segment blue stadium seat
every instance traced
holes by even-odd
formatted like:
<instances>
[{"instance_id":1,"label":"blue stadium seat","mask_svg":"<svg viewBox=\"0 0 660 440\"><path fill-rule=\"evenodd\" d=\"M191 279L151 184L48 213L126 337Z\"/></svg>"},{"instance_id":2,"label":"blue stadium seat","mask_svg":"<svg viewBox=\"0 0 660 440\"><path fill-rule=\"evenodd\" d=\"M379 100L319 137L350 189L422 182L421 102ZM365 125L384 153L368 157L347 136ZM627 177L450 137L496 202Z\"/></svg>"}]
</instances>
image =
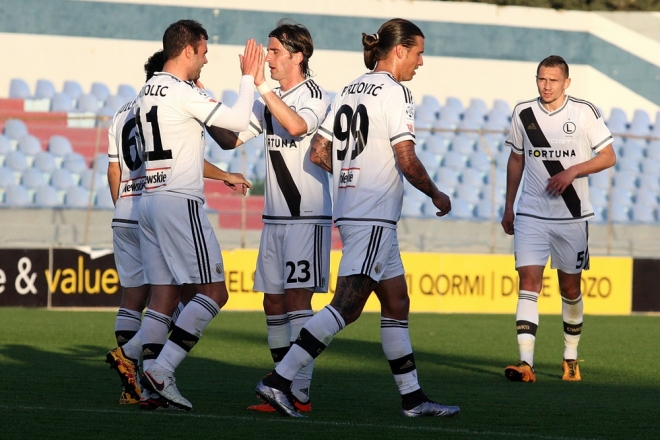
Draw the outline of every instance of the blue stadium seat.
<instances>
[{"instance_id":1,"label":"blue stadium seat","mask_svg":"<svg viewBox=\"0 0 660 440\"><path fill-rule=\"evenodd\" d=\"M104 107L111 109L113 114L119 110L122 106L130 101L130 99L126 99L124 96L118 95L110 95L104 103Z\"/></svg>"},{"instance_id":2,"label":"blue stadium seat","mask_svg":"<svg viewBox=\"0 0 660 440\"><path fill-rule=\"evenodd\" d=\"M615 169L618 171L625 171L630 172L635 174L640 172L640 164L638 160L633 158L625 157L618 157L616 161Z\"/></svg>"},{"instance_id":3,"label":"blue stadium seat","mask_svg":"<svg viewBox=\"0 0 660 440\"><path fill-rule=\"evenodd\" d=\"M631 207L619 206L617 207L613 207L611 211L608 212L609 216L608 215L609 220L613 223L618 223L622 224L630 222L632 218Z\"/></svg>"},{"instance_id":4,"label":"blue stadium seat","mask_svg":"<svg viewBox=\"0 0 660 440\"><path fill-rule=\"evenodd\" d=\"M462 102L459 98L451 96L448 96L445 101L445 105L444 108L448 107L452 108L456 110L461 114L463 113L464 109L463 103Z\"/></svg>"},{"instance_id":5,"label":"blue stadium seat","mask_svg":"<svg viewBox=\"0 0 660 440\"><path fill-rule=\"evenodd\" d=\"M68 169L64 168L58 168L53 171L51 178L51 185L58 190L65 190L70 187L77 185L77 181L73 174Z\"/></svg>"},{"instance_id":6,"label":"blue stadium seat","mask_svg":"<svg viewBox=\"0 0 660 440\"><path fill-rule=\"evenodd\" d=\"M227 89L222 92L221 102L225 105L226 105L230 107L234 105L238 98L238 95L236 91L228 89Z\"/></svg>"},{"instance_id":7,"label":"blue stadium seat","mask_svg":"<svg viewBox=\"0 0 660 440\"><path fill-rule=\"evenodd\" d=\"M101 106L102 101L98 99L97 95L91 94L82 94L78 99L76 107L76 111L82 112L93 113L97 113Z\"/></svg>"},{"instance_id":8,"label":"blue stadium seat","mask_svg":"<svg viewBox=\"0 0 660 440\"><path fill-rule=\"evenodd\" d=\"M59 195L57 190L53 187L49 185L43 185L36 188L34 198L34 206L42 208L49 208L58 207L62 206L63 202L62 198Z\"/></svg>"},{"instance_id":9,"label":"blue stadium seat","mask_svg":"<svg viewBox=\"0 0 660 440\"><path fill-rule=\"evenodd\" d=\"M9 91L9 98L20 99L29 99L32 95L29 87L26 81L20 78L13 78L10 80Z\"/></svg>"},{"instance_id":10,"label":"blue stadium seat","mask_svg":"<svg viewBox=\"0 0 660 440\"><path fill-rule=\"evenodd\" d=\"M29 189L35 189L40 186L48 184L49 176L44 173L36 168L28 168L22 172L21 184Z\"/></svg>"},{"instance_id":11,"label":"blue stadium seat","mask_svg":"<svg viewBox=\"0 0 660 440\"><path fill-rule=\"evenodd\" d=\"M18 183L16 176L12 170L5 166L0 166L0 188L6 188L10 186Z\"/></svg>"},{"instance_id":12,"label":"blue stadium seat","mask_svg":"<svg viewBox=\"0 0 660 440\"><path fill-rule=\"evenodd\" d=\"M458 198L454 198L452 201L452 206L451 210L448 214L450 218L465 220L475 220L475 209L474 205L465 200Z\"/></svg>"},{"instance_id":13,"label":"blue stadium seat","mask_svg":"<svg viewBox=\"0 0 660 440\"><path fill-rule=\"evenodd\" d=\"M470 167L466 167L461 173L461 182L472 186L481 188L485 185L487 180L487 176L485 172Z\"/></svg>"},{"instance_id":14,"label":"blue stadium seat","mask_svg":"<svg viewBox=\"0 0 660 440\"><path fill-rule=\"evenodd\" d=\"M105 102L107 98L111 95L111 93L107 85L103 83L99 82L95 82L91 84L90 94L95 96L99 102Z\"/></svg>"},{"instance_id":15,"label":"blue stadium seat","mask_svg":"<svg viewBox=\"0 0 660 440\"><path fill-rule=\"evenodd\" d=\"M34 156L34 161L32 166L49 175L58 167L56 160L54 155L47 151L41 151Z\"/></svg>"},{"instance_id":16,"label":"blue stadium seat","mask_svg":"<svg viewBox=\"0 0 660 440\"><path fill-rule=\"evenodd\" d=\"M633 191L624 188L614 187L610 193L611 201L611 205L614 211L620 207L632 207L634 204L633 195Z\"/></svg>"},{"instance_id":17,"label":"blue stadium seat","mask_svg":"<svg viewBox=\"0 0 660 440\"><path fill-rule=\"evenodd\" d=\"M632 207L631 213L632 217L632 221L639 223L648 224L652 224L657 222L657 209L646 205L636 205Z\"/></svg>"},{"instance_id":18,"label":"blue stadium seat","mask_svg":"<svg viewBox=\"0 0 660 440\"><path fill-rule=\"evenodd\" d=\"M401 213L402 217L420 217L423 213L422 209L423 203L419 201L409 197L404 197L403 200L402 211Z\"/></svg>"},{"instance_id":19,"label":"blue stadium seat","mask_svg":"<svg viewBox=\"0 0 660 440\"><path fill-rule=\"evenodd\" d=\"M606 124L612 133L620 136L624 134L627 130L627 125L628 125L626 113L622 109L617 107L613 107L610 113L610 117L607 119Z\"/></svg>"},{"instance_id":20,"label":"blue stadium seat","mask_svg":"<svg viewBox=\"0 0 660 440\"><path fill-rule=\"evenodd\" d=\"M639 187L648 189L656 192L660 191L660 180L657 174L650 174L644 173L639 176Z\"/></svg>"},{"instance_id":21,"label":"blue stadium seat","mask_svg":"<svg viewBox=\"0 0 660 440\"><path fill-rule=\"evenodd\" d=\"M458 153L464 156L468 156L475 152L475 143L474 139L469 138L462 133L458 133L453 139L451 145L451 151Z\"/></svg>"},{"instance_id":22,"label":"blue stadium seat","mask_svg":"<svg viewBox=\"0 0 660 440\"><path fill-rule=\"evenodd\" d=\"M68 138L60 135L54 135L50 137L48 145L48 151L55 156L63 158L68 154L73 152L72 146Z\"/></svg>"},{"instance_id":23,"label":"blue stadium seat","mask_svg":"<svg viewBox=\"0 0 660 440\"><path fill-rule=\"evenodd\" d=\"M591 203L594 207L598 206L599 207L607 207L608 205L607 193L601 188L595 187L591 187L589 193Z\"/></svg>"},{"instance_id":24,"label":"blue stadium seat","mask_svg":"<svg viewBox=\"0 0 660 440\"><path fill-rule=\"evenodd\" d=\"M442 159L442 156L434 153L430 151L426 150L427 151L421 151L417 153L418 158L431 175L439 166Z\"/></svg>"},{"instance_id":25,"label":"blue stadium seat","mask_svg":"<svg viewBox=\"0 0 660 440\"><path fill-rule=\"evenodd\" d=\"M62 92L66 94L74 100L76 100L83 94L83 90L81 86L77 81L71 80L67 80L63 82Z\"/></svg>"},{"instance_id":26,"label":"blue stadium seat","mask_svg":"<svg viewBox=\"0 0 660 440\"><path fill-rule=\"evenodd\" d=\"M441 109L439 113L439 120L456 124L457 126L460 121L463 108L455 105L447 105Z\"/></svg>"},{"instance_id":27,"label":"blue stadium seat","mask_svg":"<svg viewBox=\"0 0 660 440\"><path fill-rule=\"evenodd\" d=\"M647 188L639 188L635 195L635 205L644 205L654 207L654 208L658 206L658 195L656 191L651 190Z\"/></svg>"},{"instance_id":28,"label":"blue stadium seat","mask_svg":"<svg viewBox=\"0 0 660 440\"><path fill-rule=\"evenodd\" d=\"M51 100L50 111L55 112L67 112L65 113L73 112L75 108L75 99L66 93L56 93Z\"/></svg>"},{"instance_id":29,"label":"blue stadium seat","mask_svg":"<svg viewBox=\"0 0 660 440\"><path fill-rule=\"evenodd\" d=\"M439 113L442 107L438 100L435 96L431 95L423 95L422 97L422 101L419 105L430 108L433 112Z\"/></svg>"},{"instance_id":30,"label":"blue stadium seat","mask_svg":"<svg viewBox=\"0 0 660 440\"><path fill-rule=\"evenodd\" d=\"M21 185L12 185L7 187L5 191L5 205L12 207L30 207L33 202L33 192Z\"/></svg>"},{"instance_id":31,"label":"blue stadium seat","mask_svg":"<svg viewBox=\"0 0 660 440\"><path fill-rule=\"evenodd\" d=\"M475 205L481 201L481 188L483 188L483 185L478 186L472 185L468 183L462 183L456 186L456 197L465 201L472 205Z\"/></svg>"},{"instance_id":32,"label":"blue stadium seat","mask_svg":"<svg viewBox=\"0 0 660 440\"><path fill-rule=\"evenodd\" d=\"M660 175L660 162L649 158L643 158L640 164L641 168L641 172L645 174Z\"/></svg>"},{"instance_id":33,"label":"blue stadium seat","mask_svg":"<svg viewBox=\"0 0 660 440\"><path fill-rule=\"evenodd\" d=\"M426 195L414 187L404 178L404 199L407 198L423 203L429 198Z\"/></svg>"},{"instance_id":34,"label":"blue stadium seat","mask_svg":"<svg viewBox=\"0 0 660 440\"><path fill-rule=\"evenodd\" d=\"M618 171L614 173L613 180L613 184L614 188L621 188L630 191L634 191L638 186L637 178L637 174L632 172L624 171Z\"/></svg>"},{"instance_id":35,"label":"blue stadium seat","mask_svg":"<svg viewBox=\"0 0 660 440\"><path fill-rule=\"evenodd\" d=\"M106 106L101 107L96 113L97 117L98 117L96 127L109 128L112 123L113 118L116 112L116 109Z\"/></svg>"},{"instance_id":36,"label":"blue stadium seat","mask_svg":"<svg viewBox=\"0 0 660 440\"><path fill-rule=\"evenodd\" d=\"M489 157L486 153L480 151L476 151L469 155L468 159L468 163L469 167L484 173L490 173L491 169L491 161Z\"/></svg>"},{"instance_id":37,"label":"blue stadium seat","mask_svg":"<svg viewBox=\"0 0 660 440\"><path fill-rule=\"evenodd\" d=\"M91 168L88 168L83 170L80 174L80 180L79 185L86 189L91 190L97 191L108 186L107 174L98 172L95 173Z\"/></svg>"},{"instance_id":38,"label":"blue stadium seat","mask_svg":"<svg viewBox=\"0 0 660 440\"><path fill-rule=\"evenodd\" d=\"M491 110L494 110L501 114L504 114L507 118L511 116L512 114L512 110L508 103L505 101L501 99L495 99Z\"/></svg>"},{"instance_id":39,"label":"blue stadium seat","mask_svg":"<svg viewBox=\"0 0 660 440\"><path fill-rule=\"evenodd\" d=\"M442 164L444 167L451 168L459 172L463 170L466 166L468 157L455 151L448 151L445 155L442 161Z\"/></svg>"},{"instance_id":40,"label":"blue stadium seat","mask_svg":"<svg viewBox=\"0 0 660 440\"><path fill-rule=\"evenodd\" d=\"M596 173L588 175L589 183L590 187L597 187L602 189L606 191L609 191L611 185L610 176L610 170L603 170L603 171Z\"/></svg>"},{"instance_id":41,"label":"blue stadium seat","mask_svg":"<svg viewBox=\"0 0 660 440\"><path fill-rule=\"evenodd\" d=\"M19 151L10 151L5 157L5 166L12 170L15 173L22 173L26 169L30 167L30 164L26 155Z\"/></svg>"},{"instance_id":42,"label":"blue stadium seat","mask_svg":"<svg viewBox=\"0 0 660 440\"><path fill-rule=\"evenodd\" d=\"M50 80L44 79L39 79L36 84L34 98L39 99L52 99L56 92L56 90L53 84Z\"/></svg>"},{"instance_id":43,"label":"blue stadium seat","mask_svg":"<svg viewBox=\"0 0 660 440\"><path fill-rule=\"evenodd\" d=\"M99 209L103 209L112 210L114 209L114 205L112 199L109 188L107 187L96 191L95 203L95 207Z\"/></svg>"},{"instance_id":44,"label":"blue stadium seat","mask_svg":"<svg viewBox=\"0 0 660 440\"><path fill-rule=\"evenodd\" d=\"M641 161L645 156L646 149L647 145L646 141L642 139L630 138L622 145L615 145L618 149L619 154L624 157Z\"/></svg>"},{"instance_id":45,"label":"blue stadium seat","mask_svg":"<svg viewBox=\"0 0 660 440\"><path fill-rule=\"evenodd\" d=\"M504 150L496 154L494 158L497 168L498 169L502 170L506 170L509 158L511 151L507 149Z\"/></svg>"},{"instance_id":46,"label":"blue stadium seat","mask_svg":"<svg viewBox=\"0 0 660 440\"><path fill-rule=\"evenodd\" d=\"M440 166L437 170L434 180L437 184L441 183L451 188L455 188L459 184L460 180L460 171L453 168L443 167L445 166Z\"/></svg>"},{"instance_id":47,"label":"blue stadium seat","mask_svg":"<svg viewBox=\"0 0 660 440\"><path fill-rule=\"evenodd\" d=\"M627 131L627 134L638 136L648 136L651 130L651 123L649 115L646 111L641 109L634 110L633 116L630 122L630 125Z\"/></svg>"},{"instance_id":48,"label":"blue stadium seat","mask_svg":"<svg viewBox=\"0 0 660 440\"><path fill-rule=\"evenodd\" d=\"M437 119L437 112L432 108L428 106L421 105L416 107L415 112L415 125L418 127L424 127L429 128L433 126Z\"/></svg>"},{"instance_id":49,"label":"blue stadium seat","mask_svg":"<svg viewBox=\"0 0 660 440\"><path fill-rule=\"evenodd\" d=\"M0 166L4 160L4 156L10 151L14 151L14 147L9 137L3 134L0 134L0 155L2 158L0 161Z\"/></svg>"},{"instance_id":50,"label":"blue stadium seat","mask_svg":"<svg viewBox=\"0 0 660 440\"><path fill-rule=\"evenodd\" d=\"M106 176L109 164L109 159L107 154L100 153L95 156L92 164L95 169L97 173L102 173Z\"/></svg>"},{"instance_id":51,"label":"blue stadium seat","mask_svg":"<svg viewBox=\"0 0 660 440\"><path fill-rule=\"evenodd\" d=\"M18 142L18 150L28 156L35 156L42 151L41 143L37 137L28 134L28 135L22 137Z\"/></svg>"},{"instance_id":52,"label":"blue stadium seat","mask_svg":"<svg viewBox=\"0 0 660 440\"><path fill-rule=\"evenodd\" d=\"M468 107L466 111L471 113L480 115L481 119L483 119L487 113L488 113L489 109L487 105L483 99L479 98L472 98L469 103Z\"/></svg>"},{"instance_id":53,"label":"blue stadium seat","mask_svg":"<svg viewBox=\"0 0 660 440\"><path fill-rule=\"evenodd\" d=\"M123 98L125 102L129 102L137 96L136 90L131 85L127 84L120 84L118 87L117 92L117 96L121 97Z\"/></svg>"},{"instance_id":54,"label":"blue stadium seat","mask_svg":"<svg viewBox=\"0 0 660 440\"><path fill-rule=\"evenodd\" d=\"M489 199L485 198L478 203L475 208L475 213L476 217L482 220L488 220L499 221L503 214L503 206L500 204L496 204L494 208L492 203Z\"/></svg>"},{"instance_id":55,"label":"blue stadium seat","mask_svg":"<svg viewBox=\"0 0 660 440\"><path fill-rule=\"evenodd\" d=\"M80 153L72 152L65 155L62 165L67 169L73 173L77 174L81 174L84 170L88 168L86 159Z\"/></svg>"},{"instance_id":56,"label":"blue stadium seat","mask_svg":"<svg viewBox=\"0 0 660 440\"><path fill-rule=\"evenodd\" d=\"M651 159L658 161L660 161L660 140L652 140L648 145L646 151L646 156Z\"/></svg>"},{"instance_id":57,"label":"blue stadium seat","mask_svg":"<svg viewBox=\"0 0 660 440\"><path fill-rule=\"evenodd\" d=\"M427 138L425 144L425 148L429 151L442 156L449 150L449 146L451 142L447 137L437 134L433 134Z\"/></svg>"},{"instance_id":58,"label":"blue stadium seat","mask_svg":"<svg viewBox=\"0 0 660 440\"><path fill-rule=\"evenodd\" d=\"M65 206L72 208L87 208L90 203L90 191L80 186L70 186L66 191L65 200ZM91 202L93 205L94 201L92 198Z\"/></svg>"},{"instance_id":59,"label":"blue stadium seat","mask_svg":"<svg viewBox=\"0 0 660 440\"><path fill-rule=\"evenodd\" d=\"M10 118L5 121L4 134L10 138L17 141L24 136L28 134L28 129L26 124L22 120Z\"/></svg>"}]
</instances>

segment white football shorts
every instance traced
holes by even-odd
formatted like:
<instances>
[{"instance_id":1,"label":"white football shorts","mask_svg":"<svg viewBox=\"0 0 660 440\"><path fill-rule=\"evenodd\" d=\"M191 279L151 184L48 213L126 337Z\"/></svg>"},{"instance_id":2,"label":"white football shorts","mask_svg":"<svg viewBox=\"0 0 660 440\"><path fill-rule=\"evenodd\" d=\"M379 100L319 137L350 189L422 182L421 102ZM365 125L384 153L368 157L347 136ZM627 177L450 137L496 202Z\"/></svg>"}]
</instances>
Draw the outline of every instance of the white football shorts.
<instances>
[{"instance_id":1,"label":"white football shorts","mask_svg":"<svg viewBox=\"0 0 660 440\"><path fill-rule=\"evenodd\" d=\"M253 290L271 294L283 294L285 289L304 288L317 293L324 293L328 291L330 259L331 226L307 223L296 223L292 224L263 224Z\"/></svg>"},{"instance_id":2,"label":"white football shorts","mask_svg":"<svg viewBox=\"0 0 660 440\"><path fill-rule=\"evenodd\" d=\"M113 242L115 263L119 277L121 286L125 288L129 288L138 287L146 284L143 268L142 255L140 245L140 230L137 228L128 228L116 226L112 228L113 232Z\"/></svg>"},{"instance_id":3,"label":"white football shorts","mask_svg":"<svg viewBox=\"0 0 660 440\"><path fill-rule=\"evenodd\" d=\"M151 284L162 285L205 284L224 281L224 267L220 247L201 202L189 199L165 194L147 196L143 195L140 202L140 236L146 282Z\"/></svg>"},{"instance_id":4,"label":"white football shorts","mask_svg":"<svg viewBox=\"0 0 660 440\"><path fill-rule=\"evenodd\" d=\"M550 255L551 259L551 268L570 274L576 274L589 269L588 232L588 222L574 222L570 223L546 222L525 216L516 216L514 224L514 254L517 268L527 266L545 266Z\"/></svg>"},{"instance_id":5,"label":"white football shorts","mask_svg":"<svg viewBox=\"0 0 660 440\"><path fill-rule=\"evenodd\" d=\"M400 254L396 229L379 226L369 226L341 225L339 230L343 245L342 255L339 267L339 276L347 276L360 274L367 275L377 282L393 278L405 274Z\"/></svg>"}]
</instances>

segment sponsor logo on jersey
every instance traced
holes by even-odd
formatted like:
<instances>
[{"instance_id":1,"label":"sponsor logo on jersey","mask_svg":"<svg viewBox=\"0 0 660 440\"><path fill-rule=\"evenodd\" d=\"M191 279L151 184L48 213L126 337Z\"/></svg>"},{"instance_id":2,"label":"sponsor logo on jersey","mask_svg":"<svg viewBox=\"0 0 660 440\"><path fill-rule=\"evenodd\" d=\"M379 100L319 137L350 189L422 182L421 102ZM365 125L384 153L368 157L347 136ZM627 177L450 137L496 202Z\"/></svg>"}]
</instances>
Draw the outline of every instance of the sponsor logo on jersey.
<instances>
[{"instance_id":1,"label":"sponsor logo on jersey","mask_svg":"<svg viewBox=\"0 0 660 440\"><path fill-rule=\"evenodd\" d=\"M531 157L546 159L552 159L567 158L576 157L576 153L575 150L569 150L547 149L533 149L528 151L528 156Z\"/></svg>"},{"instance_id":2,"label":"sponsor logo on jersey","mask_svg":"<svg viewBox=\"0 0 660 440\"><path fill-rule=\"evenodd\" d=\"M533 122L532 122L525 128L528 130L538 130L538 129L537 125Z\"/></svg>"},{"instance_id":3,"label":"sponsor logo on jersey","mask_svg":"<svg viewBox=\"0 0 660 440\"><path fill-rule=\"evenodd\" d=\"M271 149L271 148L275 149L280 148L298 148L297 142L293 139L283 139L277 136L267 136L266 141L267 148Z\"/></svg>"},{"instance_id":4,"label":"sponsor logo on jersey","mask_svg":"<svg viewBox=\"0 0 660 440\"><path fill-rule=\"evenodd\" d=\"M148 190L152 190L162 186L166 186L169 174L172 168L169 167L165 168L147 169L147 174L145 178L145 182L144 189Z\"/></svg>"},{"instance_id":5,"label":"sponsor logo on jersey","mask_svg":"<svg viewBox=\"0 0 660 440\"><path fill-rule=\"evenodd\" d=\"M563 126L563 131L567 134L571 134L575 133L576 129L576 125L573 122L569 121L570 122L566 122Z\"/></svg>"},{"instance_id":6,"label":"sponsor logo on jersey","mask_svg":"<svg viewBox=\"0 0 660 440\"><path fill-rule=\"evenodd\" d=\"M405 110L407 119L412 120L414 120L414 105L412 104L407 104L406 108Z\"/></svg>"},{"instance_id":7,"label":"sponsor logo on jersey","mask_svg":"<svg viewBox=\"0 0 660 440\"><path fill-rule=\"evenodd\" d=\"M360 168L343 168L340 173L339 180L339 189L344 188L355 187L360 170Z\"/></svg>"},{"instance_id":8,"label":"sponsor logo on jersey","mask_svg":"<svg viewBox=\"0 0 660 440\"><path fill-rule=\"evenodd\" d=\"M126 197L139 196L145 188L146 182L144 177L138 177L138 178L125 181L121 191L121 197Z\"/></svg>"}]
</instances>

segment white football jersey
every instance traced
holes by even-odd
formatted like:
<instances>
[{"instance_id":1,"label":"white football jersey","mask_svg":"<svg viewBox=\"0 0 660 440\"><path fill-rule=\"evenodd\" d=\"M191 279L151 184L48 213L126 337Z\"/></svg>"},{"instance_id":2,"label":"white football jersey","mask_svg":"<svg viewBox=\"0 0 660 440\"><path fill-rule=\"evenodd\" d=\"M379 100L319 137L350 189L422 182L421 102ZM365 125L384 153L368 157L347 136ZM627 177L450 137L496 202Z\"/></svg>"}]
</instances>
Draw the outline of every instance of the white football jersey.
<instances>
[{"instance_id":1,"label":"white football jersey","mask_svg":"<svg viewBox=\"0 0 660 440\"><path fill-rule=\"evenodd\" d=\"M334 199L333 216L336 225L350 224L361 225L380 225L395 229L400 216L403 198L403 177L396 163L393 146L407 140L415 142L414 127L414 114L415 108L411 92L387 72L370 72L361 76L347 86L335 97L329 113L319 130L320 134L333 142L333 185Z\"/></svg>"},{"instance_id":2,"label":"white football jersey","mask_svg":"<svg viewBox=\"0 0 660 440\"><path fill-rule=\"evenodd\" d=\"M239 138L244 142L263 133L266 158L266 174L265 203L262 217L263 223L282 223L299 222L331 225L332 219L332 204L330 196L330 176L326 171L312 163L310 159L310 149L311 139L318 129L327 112L330 100L326 92L311 79L307 79L286 92L282 92L279 87L273 90L289 107L306 121L308 129L306 134L294 137L289 134L272 115L262 97L255 101L248 130L239 134Z\"/></svg>"},{"instance_id":3,"label":"white football jersey","mask_svg":"<svg viewBox=\"0 0 660 440\"><path fill-rule=\"evenodd\" d=\"M109 162L118 162L120 170L120 186L112 222L112 226L138 228L138 212L139 200L144 187L145 167L142 156L142 149L139 144L134 111L135 99L120 108L114 116L108 132L109 143L108 148Z\"/></svg>"},{"instance_id":4,"label":"white football jersey","mask_svg":"<svg viewBox=\"0 0 660 440\"><path fill-rule=\"evenodd\" d=\"M145 152L146 170L144 196L166 191L169 195L204 201L203 173L205 140L205 125L218 125L231 130L239 130L246 127L249 117L249 110L252 106L254 93L253 76L242 76L239 97L249 95L249 105L246 109L243 122L238 125L235 111L210 97L205 91L198 88L190 81L183 81L171 74L164 72L158 72L142 87L136 102L136 120L140 136Z\"/></svg>"},{"instance_id":5,"label":"white football jersey","mask_svg":"<svg viewBox=\"0 0 660 440\"><path fill-rule=\"evenodd\" d=\"M584 221L593 216L593 209L589 199L588 177L580 175L559 197L552 197L546 191L548 179L571 166L587 161L596 153L612 143L612 136L599 111L593 104L567 95L564 105L555 111L549 113L543 106L539 98L518 104L513 111L510 134L506 142L512 149L512 153L524 155L524 171L521 191L517 206L517 215L533 217L544 221L563 222Z\"/></svg>"}]
</instances>

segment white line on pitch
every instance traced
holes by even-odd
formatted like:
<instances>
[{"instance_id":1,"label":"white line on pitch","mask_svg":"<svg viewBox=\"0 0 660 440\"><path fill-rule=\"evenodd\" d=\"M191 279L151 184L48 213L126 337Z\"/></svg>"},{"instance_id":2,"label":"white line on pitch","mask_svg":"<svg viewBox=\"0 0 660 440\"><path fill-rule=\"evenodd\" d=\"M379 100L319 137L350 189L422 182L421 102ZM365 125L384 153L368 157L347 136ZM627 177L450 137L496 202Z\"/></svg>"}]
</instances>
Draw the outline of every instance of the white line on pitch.
<instances>
[{"instance_id":1,"label":"white line on pitch","mask_svg":"<svg viewBox=\"0 0 660 440\"><path fill-rule=\"evenodd\" d=\"M413 431L423 431L452 433L491 437L498 436L509 438L529 438L545 440L594 440L585 438L552 436L529 433L522 433L487 431L477 431L466 429L447 428L430 426L414 426L345 422L314 420L307 419L277 418L266 419L260 417L219 415L213 414L198 414L190 412L173 410L163 411L139 411L141 412L105 409L59 408L54 408L34 406L18 406L0 405L0 409L40 411L84 412L93 413L114 413L128 415L140 414L149 416L190 417L203 419L234 420L286 423L299 423L330 426L346 426L358 428L390 428Z\"/></svg>"}]
</instances>

